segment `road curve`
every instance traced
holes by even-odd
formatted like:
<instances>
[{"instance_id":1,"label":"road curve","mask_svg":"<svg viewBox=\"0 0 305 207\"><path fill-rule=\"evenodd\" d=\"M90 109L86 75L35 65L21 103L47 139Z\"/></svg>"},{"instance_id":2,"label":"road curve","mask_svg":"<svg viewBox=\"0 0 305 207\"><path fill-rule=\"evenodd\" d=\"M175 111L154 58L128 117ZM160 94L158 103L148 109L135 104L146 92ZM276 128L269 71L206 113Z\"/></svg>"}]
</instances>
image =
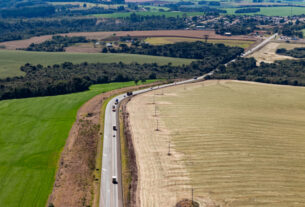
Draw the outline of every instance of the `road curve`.
<instances>
[{"instance_id":1,"label":"road curve","mask_svg":"<svg viewBox=\"0 0 305 207\"><path fill-rule=\"evenodd\" d=\"M103 145L102 166L101 175L100 196L99 207L123 207L123 203L121 175L120 168L121 170L120 153L119 133L117 130L113 130L113 125L119 130L118 109L117 111L118 104L115 105L116 99L120 102L127 97L126 93L117 96L111 99L106 106L104 126L104 138ZM214 71L210 72L197 78L172 83L145 89L134 91L132 95L136 95L150 91L162 88L189 83L200 80L204 79L207 75L213 75ZM276 33L265 40L252 49L241 55L242 58L250 54L259 49L265 45L274 38L276 37L277 33ZM116 176L118 183L113 185L112 181L112 176ZM113 112L113 106L117 109ZM229 61L234 63L235 60Z\"/></svg>"}]
</instances>

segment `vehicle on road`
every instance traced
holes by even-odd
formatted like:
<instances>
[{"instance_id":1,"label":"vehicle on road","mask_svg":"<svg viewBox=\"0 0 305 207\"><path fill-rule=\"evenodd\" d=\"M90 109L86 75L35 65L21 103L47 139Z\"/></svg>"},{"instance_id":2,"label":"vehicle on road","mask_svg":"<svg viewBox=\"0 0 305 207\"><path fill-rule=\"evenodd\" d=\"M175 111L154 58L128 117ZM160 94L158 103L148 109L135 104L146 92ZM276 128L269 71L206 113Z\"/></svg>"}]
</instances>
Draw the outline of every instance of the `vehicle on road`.
<instances>
[{"instance_id":1,"label":"vehicle on road","mask_svg":"<svg viewBox=\"0 0 305 207\"><path fill-rule=\"evenodd\" d=\"M114 104L112 107L112 111L115 112L116 110L116 108Z\"/></svg>"},{"instance_id":2,"label":"vehicle on road","mask_svg":"<svg viewBox=\"0 0 305 207\"><path fill-rule=\"evenodd\" d=\"M115 101L116 106L118 104L119 100L117 98Z\"/></svg>"},{"instance_id":3,"label":"vehicle on road","mask_svg":"<svg viewBox=\"0 0 305 207\"><path fill-rule=\"evenodd\" d=\"M133 92L127 92L127 96L129 96L133 95Z\"/></svg>"},{"instance_id":4,"label":"vehicle on road","mask_svg":"<svg viewBox=\"0 0 305 207\"><path fill-rule=\"evenodd\" d=\"M116 126L113 126L113 130L116 131L117 130Z\"/></svg>"},{"instance_id":5,"label":"vehicle on road","mask_svg":"<svg viewBox=\"0 0 305 207\"><path fill-rule=\"evenodd\" d=\"M116 176L112 176L112 183L114 184L118 184L117 177Z\"/></svg>"}]
</instances>

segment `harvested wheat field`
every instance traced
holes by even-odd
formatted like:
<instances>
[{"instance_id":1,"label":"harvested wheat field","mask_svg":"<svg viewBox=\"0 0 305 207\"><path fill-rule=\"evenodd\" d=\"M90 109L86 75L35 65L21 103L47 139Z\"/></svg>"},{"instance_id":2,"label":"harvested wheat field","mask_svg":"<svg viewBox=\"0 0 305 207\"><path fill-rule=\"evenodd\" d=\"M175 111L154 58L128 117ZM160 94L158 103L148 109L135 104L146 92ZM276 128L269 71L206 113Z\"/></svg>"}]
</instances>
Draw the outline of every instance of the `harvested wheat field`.
<instances>
[{"instance_id":1,"label":"harvested wheat field","mask_svg":"<svg viewBox=\"0 0 305 207\"><path fill-rule=\"evenodd\" d=\"M275 206L279 207L296 206L305 206L305 127L305 87L299 87L272 85L248 82L226 81L206 81L184 86L178 86L137 96L130 101L127 106L137 159L139 177L137 193L137 206L173 206L184 198L191 199L191 188L194 188L194 199L200 202L201 206ZM169 141L172 154L168 157ZM157 119L159 132L155 130L157 126ZM154 116L156 104L156 117Z\"/></svg>"}]
</instances>

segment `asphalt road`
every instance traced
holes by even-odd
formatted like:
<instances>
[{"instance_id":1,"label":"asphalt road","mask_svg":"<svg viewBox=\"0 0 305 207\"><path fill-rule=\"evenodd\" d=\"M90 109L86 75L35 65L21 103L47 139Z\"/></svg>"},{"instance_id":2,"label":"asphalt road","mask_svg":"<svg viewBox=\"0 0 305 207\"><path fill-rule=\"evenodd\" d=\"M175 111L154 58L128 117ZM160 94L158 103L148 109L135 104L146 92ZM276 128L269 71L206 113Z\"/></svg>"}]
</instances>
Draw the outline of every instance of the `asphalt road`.
<instances>
[{"instance_id":1,"label":"asphalt road","mask_svg":"<svg viewBox=\"0 0 305 207\"><path fill-rule=\"evenodd\" d=\"M101 182L100 189L100 198L99 207L123 207L122 185L121 178L120 146L119 139L119 130L112 130L114 125L118 129L119 129L118 122L119 124L118 117L117 106L115 102L117 98L120 103L123 99L127 98L127 94L122 94L117 96L110 100L106 107L105 115L104 128L103 157L102 158ZM189 83L200 80L204 79L205 77L214 73L212 70L211 72L197 78L163 85L136 91L133 92L133 95L136 95L150 91L162 88ZM265 45L270 41L276 37L277 33L276 33L265 40L252 49L241 55L243 57L248 55L259 49ZM117 178L117 184L113 184L112 180L113 175ZM112 108L114 105L116 109L114 112ZM229 61L234 63L235 60Z\"/></svg>"}]
</instances>

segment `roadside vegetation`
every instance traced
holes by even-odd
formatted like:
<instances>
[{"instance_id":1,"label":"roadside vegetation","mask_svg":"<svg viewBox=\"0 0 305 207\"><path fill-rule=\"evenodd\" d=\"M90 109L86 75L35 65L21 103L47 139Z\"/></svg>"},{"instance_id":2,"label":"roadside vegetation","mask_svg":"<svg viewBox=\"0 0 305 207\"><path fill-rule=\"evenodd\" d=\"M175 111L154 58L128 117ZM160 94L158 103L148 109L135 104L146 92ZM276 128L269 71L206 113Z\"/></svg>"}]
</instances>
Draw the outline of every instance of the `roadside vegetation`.
<instances>
[{"instance_id":1,"label":"roadside vegetation","mask_svg":"<svg viewBox=\"0 0 305 207\"><path fill-rule=\"evenodd\" d=\"M0 94L0 100L6 99L23 98L30 97L55 95L78 92L88 90L92 84L97 84L113 82L140 81L139 80L144 81L148 79L165 79L188 78L201 75L214 69L220 62L198 61L186 66L172 66L171 64L160 66L156 63L152 64L143 64L141 65L137 63L127 64L121 63L92 63L90 64L86 62L79 64L75 64L68 62L61 64L62 65L57 64L50 66L35 65L27 64L21 67L21 70L27 74L21 77L8 78L0 80L0 85L1 89Z\"/></svg>"},{"instance_id":2,"label":"roadside vegetation","mask_svg":"<svg viewBox=\"0 0 305 207\"><path fill-rule=\"evenodd\" d=\"M60 153L62 150L72 125L74 123L77 111L86 101L98 94L120 88L135 85L135 82L127 82L123 83L115 83L96 85L91 86L89 91L58 96L10 100L0 101L0 126L1 130L0 135L0 178L1 182L0 195L0 206L44 206L51 191L54 183L54 178Z\"/></svg>"},{"instance_id":3,"label":"roadside vegetation","mask_svg":"<svg viewBox=\"0 0 305 207\"><path fill-rule=\"evenodd\" d=\"M220 66L217 71L213 74L212 78L219 79L228 79L243 80L260 82L278 84L300 86L305 86L305 68L304 70L305 60L286 60L276 61L273 63L267 63L261 62L259 66L256 65L256 60L253 58L238 58L235 62L229 63L227 67L224 66Z\"/></svg>"},{"instance_id":4,"label":"roadside vegetation","mask_svg":"<svg viewBox=\"0 0 305 207\"><path fill-rule=\"evenodd\" d=\"M242 48L234 47L228 47L223 44L217 44L205 43L201 41L194 42L178 42L173 44L157 45L150 45L143 43L140 46L139 42L135 42L130 46L121 43L118 49L113 48L107 49L102 52L121 53L141 54L145 55L162 56L182 58L200 59L205 62L214 61L220 63L225 63L241 54L244 50Z\"/></svg>"}]
</instances>

